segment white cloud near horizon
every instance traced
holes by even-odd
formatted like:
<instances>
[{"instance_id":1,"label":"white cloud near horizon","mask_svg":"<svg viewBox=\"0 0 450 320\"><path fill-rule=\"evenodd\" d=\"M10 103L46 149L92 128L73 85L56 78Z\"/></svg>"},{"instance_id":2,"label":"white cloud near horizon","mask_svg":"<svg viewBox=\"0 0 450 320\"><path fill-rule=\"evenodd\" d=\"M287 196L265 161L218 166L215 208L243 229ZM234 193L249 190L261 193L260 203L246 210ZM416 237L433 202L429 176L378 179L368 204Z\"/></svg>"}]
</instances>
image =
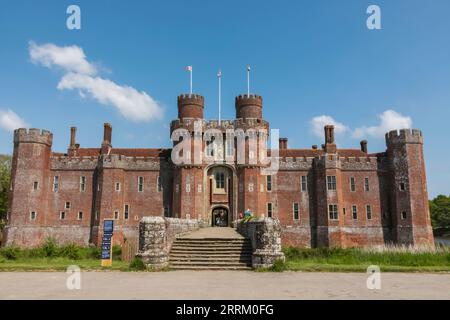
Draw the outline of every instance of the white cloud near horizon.
<instances>
[{"instance_id":1,"label":"white cloud near horizon","mask_svg":"<svg viewBox=\"0 0 450 320\"><path fill-rule=\"evenodd\" d=\"M115 107L122 116L127 119L136 122L145 122L157 119L161 119L163 115L163 109L158 102L145 92L126 85L120 85L108 79L103 78L97 75L98 71L94 64L90 63L87 59L82 48L75 46L60 47L50 43L39 45L30 41L29 52L31 61L36 64L40 64L50 69L56 67L65 71L65 74L57 85L58 90L78 90L80 97L85 98L89 97L104 105L109 105Z\"/></svg>"},{"instance_id":2,"label":"white cloud near horizon","mask_svg":"<svg viewBox=\"0 0 450 320\"><path fill-rule=\"evenodd\" d=\"M25 128L29 127L25 120L24 120L13 111L10 109L5 110L1 109L0 110L0 128L4 130L9 132L13 132L16 129L21 128Z\"/></svg>"},{"instance_id":3,"label":"white cloud near horizon","mask_svg":"<svg viewBox=\"0 0 450 320\"><path fill-rule=\"evenodd\" d=\"M324 127L327 125L334 125L335 129L335 134L339 135L340 134L344 133L350 130L347 126L342 123L338 122L333 118L331 116L325 115L320 115L322 116L317 116L312 118L310 122L311 130L313 134L319 137L323 137L324 135Z\"/></svg>"},{"instance_id":4,"label":"white cloud near horizon","mask_svg":"<svg viewBox=\"0 0 450 320\"><path fill-rule=\"evenodd\" d=\"M379 124L374 126L362 126L353 130L346 125L337 121L330 116L324 115L313 117L310 122L311 131L315 135L321 138L324 136L324 126L329 125L334 125L336 136L344 133L351 132L351 138L362 138L366 137L383 138L387 132L392 131L390 130L406 129L412 128L413 123L411 117L403 115L393 110L389 109L378 115Z\"/></svg>"},{"instance_id":5,"label":"white cloud near horizon","mask_svg":"<svg viewBox=\"0 0 450 320\"><path fill-rule=\"evenodd\" d=\"M352 134L352 137L357 138L362 138L366 136L372 136L370 137L380 138L384 137L386 133L392 130L405 129L412 128L413 121L409 116L405 116L393 110L389 109L378 115L380 121L378 125L366 127L367 126L360 127L355 129Z\"/></svg>"}]
</instances>

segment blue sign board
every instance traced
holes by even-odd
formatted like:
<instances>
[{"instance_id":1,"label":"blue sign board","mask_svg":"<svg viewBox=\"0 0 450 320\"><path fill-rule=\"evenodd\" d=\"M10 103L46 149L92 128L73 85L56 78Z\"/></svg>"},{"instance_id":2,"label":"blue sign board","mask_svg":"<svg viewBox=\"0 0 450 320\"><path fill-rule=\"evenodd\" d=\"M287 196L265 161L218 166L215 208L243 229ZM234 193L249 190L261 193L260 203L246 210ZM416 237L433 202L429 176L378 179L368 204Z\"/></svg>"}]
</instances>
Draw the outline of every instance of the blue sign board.
<instances>
[{"instance_id":1,"label":"blue sign board","mask_svg":"<svg viewBox=\"0 0 450 320\"><path fill-rule=\"evenodd\" d=\"M111 258L111 248L112 242L111 244L111 239L113 235L114 225L114 221L112 220L104 220L103 230L102 245L102 251L101 256L102 254L102 260L110 260Z\"/></svg>"}]
</instances>

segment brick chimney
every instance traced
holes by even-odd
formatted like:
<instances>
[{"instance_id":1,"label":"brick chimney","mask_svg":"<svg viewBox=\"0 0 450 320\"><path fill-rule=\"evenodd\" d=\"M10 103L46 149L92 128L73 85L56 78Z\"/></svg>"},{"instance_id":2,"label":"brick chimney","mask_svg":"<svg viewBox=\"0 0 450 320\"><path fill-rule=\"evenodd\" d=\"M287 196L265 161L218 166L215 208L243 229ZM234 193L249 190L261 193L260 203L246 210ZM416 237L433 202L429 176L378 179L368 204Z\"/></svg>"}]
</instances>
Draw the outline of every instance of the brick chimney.
<instances>
[{"instance_id":1,"label":"brick chimney","mask_svg":"<svg viewBox=\"0 0 450 320\"><path fill-rule=\"evenodd\" d=\"M112 147L111 141L112 137L112 127L110 123L104 123L104 133L102 145L102 154L108 154L110 150Z\"/></svg>"},{"instance_id":2,"label":"brick chimney","mask_svg":"<svg viewBox=\"0 0 450 320\"><path fill-rule=\"evenodd\" d=\"M325 135L325 142L324 149L326 153L336 153L336 146L334 136L334 126L332 125L327 125L324 127Z\"/></svg>"},{"instance_id":3,"label":"brick chimney","mask_svg":"<svg viewBox=\"0 0 450 320\"><path fill-rule=\"evenodd\" d=\"M288 139L286 138L279 138L279 150L284 150L288 149Z\"/></svg>"},{"instance_id":4,"label":"brick chimney","mask_svg":"<svg viewBox=\"0 0 450 320\"><path fill-rule=\"evenodd\" d=\"M68 155L71 156L76 156L77 150L79 148L79 144L76 143L76 134L77 128L75 127L71 127L71 131L70 142L68 150Z\"/></svg>"},{"instance_id":5,"label":"brick chimney","mask_svg":"<svg viewBox=\"0 0 450 320\"><path fill-rule=\"evenodd\" d=\"M362 152L367 153L368 153L367 140L363 140L360 142L361 150Z\"/></svg>"}]
</instances>

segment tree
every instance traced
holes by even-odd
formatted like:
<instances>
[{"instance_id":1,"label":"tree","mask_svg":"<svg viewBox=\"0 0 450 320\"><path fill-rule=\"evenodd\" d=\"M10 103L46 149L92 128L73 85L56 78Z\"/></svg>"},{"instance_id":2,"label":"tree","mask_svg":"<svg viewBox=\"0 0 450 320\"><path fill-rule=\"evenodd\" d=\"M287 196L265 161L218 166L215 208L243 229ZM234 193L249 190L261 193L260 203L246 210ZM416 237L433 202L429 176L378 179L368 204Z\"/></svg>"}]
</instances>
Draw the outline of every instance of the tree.
<instances>
[{"instance_id":1,"label":"tree","mask_svg":"<svg viewBox=\"0 0 450 320\"><path fill-rule=\"evenodd\" d=\"M439 228L450 228L450 197L443 195L439 195L429 202L430 211L432 223L434 229Z\"/></svg>"},{"instance_id":2,"label":"tree","mask_svg":"<svg viewBox=\"0 0 450 320\"><path fill-rule=\"evenodd\" d=\"M8 199L8 193L10 185L11 163L11 157L7 155L0 155L0 231L2 230L6 220L7 209Z\"/></svg>"}]
</instances>

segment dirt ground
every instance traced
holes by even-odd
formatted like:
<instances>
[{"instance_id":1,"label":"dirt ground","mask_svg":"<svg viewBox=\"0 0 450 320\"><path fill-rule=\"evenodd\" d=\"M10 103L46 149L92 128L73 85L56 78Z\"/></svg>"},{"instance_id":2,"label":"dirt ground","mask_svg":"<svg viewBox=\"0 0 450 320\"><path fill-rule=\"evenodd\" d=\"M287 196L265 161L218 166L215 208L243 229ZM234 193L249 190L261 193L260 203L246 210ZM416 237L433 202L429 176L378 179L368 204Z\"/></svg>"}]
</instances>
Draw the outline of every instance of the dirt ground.
<instances>
[{"instance_id":1,"label":"dirt ground","mask_svg":"<svg viewBox=\"0 0 450 320\"><path fill-rule=\"evenodd\" d=\"M369 290L366 283L368 275L363 273L303 273L299 272L267 273L247 271L175 271L171 272L81 272L79 281L72 275L61 272L0 272L0 299L174 299L178 300L191 299L199 300L212 299L261 299L265 300L282 299L450 299L450 274L398 273L382 273L380 277L381 289ZM80 289L69 290L67 286L68 278L72 288L80 284Z\"/></svg>"}]
</instances>

